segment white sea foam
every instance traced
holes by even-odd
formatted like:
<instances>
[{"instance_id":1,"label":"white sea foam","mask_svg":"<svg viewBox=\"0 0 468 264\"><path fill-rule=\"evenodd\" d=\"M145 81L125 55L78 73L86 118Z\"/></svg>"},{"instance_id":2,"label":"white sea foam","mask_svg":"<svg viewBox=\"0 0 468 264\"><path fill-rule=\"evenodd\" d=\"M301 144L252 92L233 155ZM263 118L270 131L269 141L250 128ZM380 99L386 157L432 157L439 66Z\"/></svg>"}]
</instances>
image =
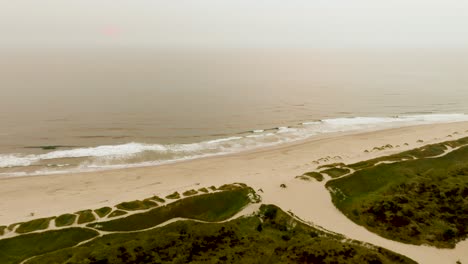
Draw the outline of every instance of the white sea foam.
<instances>
[{"instance_id":1,"label":"white sea foam","mask_svg":"<svg viewBox=\"0 0 468 264\"><path fill-rule=\"evenodd\" d=\"M234 153L242 151L310 138L319 134L351 131L363 129L381 129L421 124L444 123L460 121L468 121L468 115L462 114L433 114L431 115L412 115L393 117L360 117L325 119L321 121L305 122L295 127L279 127L275 130L254 130L254 134L243 136L235 136L188 144L148 144L132 142L126 144L97 146L99 147L78 148L66 150L57 150L42 154L35 155L13 154L0 155L0 168L23 167L34 165L42 161L72 158L79 158L86 159L76 168L84 171L98 169L119 168L154 165L204 157ZM24 175L20 172L15 172L15 175ZM43 170L35 173L48 173Z\"/></svg>"}]
</instances>

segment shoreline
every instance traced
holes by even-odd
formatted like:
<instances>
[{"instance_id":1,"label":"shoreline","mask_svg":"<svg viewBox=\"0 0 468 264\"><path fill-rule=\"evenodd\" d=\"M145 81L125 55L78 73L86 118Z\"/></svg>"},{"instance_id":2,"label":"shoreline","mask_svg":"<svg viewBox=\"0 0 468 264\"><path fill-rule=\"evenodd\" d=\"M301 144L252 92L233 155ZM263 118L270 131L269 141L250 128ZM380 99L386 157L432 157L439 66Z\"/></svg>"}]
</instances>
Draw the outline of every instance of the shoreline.
<instances>
[{"instance_id":1,"label":"shoreline","mask_svg":"<svg viewBox=\"0 0 468 264\"><path fill-rule=\"evenodd\" d=\"M108 139L90 145L86 144L80 146L77 142L61 145L57 142L53 145L21 146L22 150L35 150L31 152L16 151L4 153L0 148L0 179L5 178L79 173L132 168L157 166L205 158L230 155L299 144L310 141L350 134L387 130L421 125L440 124L459 122L468 122L468 115L464 114L450 113L452 114L433 114L373 117L342 117L326 119L310 122L303 122L292 126L271 128L256 130L250 130L221 137L206 138L205 140L181 143L159 143L150 141L138 140L108 142Z\"/></svg>"},{"instance_id":2,"label":"shoreline","mask_svg":"<svg viewBox=\"0 0 468 264\"><path fill-rule=\"evenodd\" d=\"M410 126L373 131L356 131L324 135L308 139L265 148L236 153L190 160L163 165L79 173L41 175L5 178L0 179L0 194L3 198L0 202L0 224L4 225L49 216L54 216L86 209L94 209L107 205L114 205L121 202L145 198L155 194L160 195L192 188L238 182L245 183L256 190L262 189L263 202L276 204L286 211L290 210L301 219L351 238L381 246L407 256L422 263L454 263L459 259L463 262L468 260L468 241L460 242L454 250L445 250L422 246L408 245L382 238L353 223L338 211L333 205L323 182L306 182L295 179L298 175L313 170L320 165L337 162L351 163L391 154L433 143L452 140L468 136L468 122ZM401 147L379 151L363 152L388 144ZM286 189L280 188L279 184L286 184ZM329 161L317 162L327 157Z\"/></svg>"}]
</instances>

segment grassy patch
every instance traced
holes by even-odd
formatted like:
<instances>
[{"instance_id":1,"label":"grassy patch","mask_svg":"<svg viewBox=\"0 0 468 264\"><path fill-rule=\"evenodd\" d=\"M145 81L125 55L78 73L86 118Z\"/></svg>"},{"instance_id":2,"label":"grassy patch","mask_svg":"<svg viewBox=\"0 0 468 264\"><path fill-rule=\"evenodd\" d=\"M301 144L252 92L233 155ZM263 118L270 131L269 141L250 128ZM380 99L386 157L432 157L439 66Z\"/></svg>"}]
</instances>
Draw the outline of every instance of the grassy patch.
<instances>
[{"instance_id":1,"label":"grassy patch","mask_svg":"<svg viewBox=\"0 0 468 264\"><path fill-rule=\"evenodd\" d=\"M324 178L322 174L318 172L308 172L302 175L308 177L313 178L320 182L323 181Z\"/></svg>"},{"instance_id":2,"label":"grassy patch","mask_svg":"<svg viewBox=\"0 0 468 264\"><path fill-rule=\"evenodd\" d=\"M427 244L439 247L453 248L457 242L468 236L468 175L468 147L463 147L439 158L423 158L438 155L445 150L443 144L428 146L412 151L412 155L418 155L421 159L402 161L390 164L382 164L372 167L367 167L354 173L349 177L333 180L327 183L327 187L331 190L333 202L348 218L374 232L387 238L418 245ZM454 146L459 146L460 142L448 142ZM461 142L467 142L463 138Z\"/></svg>"},{"instance_id":3,"label":"grassy patch","mask_svg":"<svg viewBox=\"0 0 468 264\"><path fill-rule=\"evenodd\" d=\"M328 164L322 165L317 167L317 169L329 168L338 167L342 167L347 166L343 163L330 163L332 164Z\"/></svg>"},{"instance_id":4,"label":"grassy patch","mask_svg":"<svg viewBox=\"0 0 468 264\"><path fill-rule=\"evenodd\" d=\"M207 193L209 192L207 188L204 187L197 190L200 192Z\"/></svg>"},{"instance_id":5,"label":"grassy patch","mask_svg":"<svg viewBox=\"0 0 468 264\"><path fill-rule=\"evenodd\" d=\"M108 207L104 207L94 210L95 213L101 218L102 218L109 214L112 210L112 208Z\"/></svg>"},{"instance_id":6,"label":"grassy patch","mask_svg":"<svg viewBox=\"0 0 468 264\"><path fill-rule=\"evenodd\" d=\"M61 215L55 219L55 225L58 227L68 226L72 225L75 221L77 217L76 215L72 214L64 214L62 215Z\"/></svg>"},{"instance_id":7,"label":"grassy patch","mask_svg":"<svg viewBox=\"0 0 468 264\"><path fill-rule=\"evenodd\" d=\"M37 219L27 222L20 224L18 228L16 230L17 233L22 234L40 230L44 230L48 228L50 221L55 218L54 217L50 218L43 218Z\"/></svg>"},{"instance_id":8,"label":"grassy patch","mask_svg":"<svg viewBox=\"0 0 468 264\"><path fill-rule=\"evenodd\" d=\"M175 192L171 194L166 196L167 199L174 199L172 200L176 199L180 199L180 194L177 192Z\"/></svg>"},{"instance_id":9,"label":"grassy patch","mask_svg":"<svg viewBox=\"0 0 468 264\"><path fill-rule=\"evenodd\" d=\"M153 209L147 212L131 215L127 217L105 222L91 224L88 226L105 231L130 231L146 229L155 226L176 217L195 219L207 221L219 221L227 219L232 216L245 206L251 202L249 196L253 191L249 188L238 188L234 190L232 190L195 196L182 199L171 204Z\"/></svg>"},{"instance_id":10,"label":"grassy patch","mask_svg":"<svg viewBox=\"0 0 468 264\"><path fill-rule=\"evenodd\" d=\"M447 146L454 148L460 147L468 144L468 137L456 140L444 142L440 143L427 145L422 147L392 155L377 158L348 165L347 167L357 170L369 168L375 165L380 162L396 162L404 160L408 160L416 158L424 158L437 156L443 154L447 150ZM406 143L403 145L408 146L408 144Z\"/></svg>"},{"instance_id":11,"label":"grassy patch","mask_svg":"<svg viewBox=\"0 0 468 264\"><path fill-rule=\"evenodd\" d=\"M7 226L7 230L12 231L18 226L22 224L23 223L13 223L15 224L11 224Z\"/></svg>"},{"instance_id":12,"label":"grassy patch","mask_svg":"<svg viewBox=\"0 0 468 264\"><path fill-rule=\"evenodd\" d=\"M85 211L80 211L75 213L78 214L78 219L77 223L80 224L92 222L96 220L95 216L94 215L91 210L83 210Z\"/></svg>"},{"instance_id":13,"label":"grassy patch","mask_svg":"<svg viewBox=\"0 0 468 264\"><path fill-rule=\"evenodd\" d=\"M217 188L217 190L227 191L230 190L235 190L240 188L240 187L244 188L248 186L247 185L242 183L235 183L233 184L225 184Z\"/></svg>"},{"instance_id":14,"label":"grassy patch","mask_svg":"<svg viewBox=\"0 0 468 264\"><path fill-rule=\"evenodd\" d=\"M347 174L351 172L350 170L346 168L342 168L334 167L335 168L331 168L321 171L321 173L325 173L331 177L332 178L337 178Z\"/></svg>"},{"instance_id":15,"label":"grassy patch","mask_svg":"<svg viewBox=\"0 0 468 264\"><path fill-rule=\"evenodd\" d=\"M365 246L355 241L343 243L343 236L332 235L305 225L295 220L275 206L261 206L261 213L257 216L240 218L221 224L207 224L190 221L179 221L157 229L129 234L116 234L106 235L78 247L57 251L32 259L28 264L43 263L111 263L115 264L132 263L349 263L353 264L372 263L416 263L405 257L384 249L372 246Z\"/></svg>"},{"instance_id":16,"label":"grassy patch","mask_svg":"<svg viewBox=\"0 0 468 264\"><path fill-rule=\"evenodd\" d=\"M150 199L160 203L165 203L165 200L161 198L158 196L154 196L150 198Z\"/></svg>"},{"instance_id":17,"label":"grassy patch","mask_svg":"<svg viewBox=\"0 0 468 264\"><path fill-rule=\"evenodd\" d=\"M116 210L112 212L108 217L109 218L111 218L127 214L127 212L125 211L120 210Z\"/></svg>"},{"instance_id":18,"label":"grassy patch","mask_svg":"<svg viewBox=\"0 0 468 264\"><path fill-rule=\"evenodd\" d=\"M0 236L4 235L5 231L7 227L8 226L0 226Z\"/></svg>"},{"instance_id":19,"label":"grassy patch","mask_svg":"<svg viewBox=\"0 0 468 264\"><path fill-rule=\"evenodd\" d=\"M88 229L78 228L68 228L68 229L49 231L40 233L28 234L11 238L0 240L0 263L7 264L19 263L27 258L38 255L73 246L81 242L89 239L98 235L96 231Z\"/></svg>"},{"instance_id":20,"label":"grassy patch","mask_svg":"<svg viewBox=\"0 0 468 264\"><path fill-rule=\"evenodd\" d=\"M190 190L183 192L183 195L186 196L192 196L198 194L198 193L197 191L192 189L193 190Z\"/></svg>"},{"instance_id":21,"label":"grassy patch","mask_svg":"<svg viewBox=\"0 0 468 264\"><path fill-rule=\"evenodd\" d=\"M136 200L134 201L128 202L124 202L117 205L116 207L121 210L132 211L140 210L144 210L158 206L156 205L158 204L149 200L139 201L141 200Z\"/></svg>"}]
</instances>

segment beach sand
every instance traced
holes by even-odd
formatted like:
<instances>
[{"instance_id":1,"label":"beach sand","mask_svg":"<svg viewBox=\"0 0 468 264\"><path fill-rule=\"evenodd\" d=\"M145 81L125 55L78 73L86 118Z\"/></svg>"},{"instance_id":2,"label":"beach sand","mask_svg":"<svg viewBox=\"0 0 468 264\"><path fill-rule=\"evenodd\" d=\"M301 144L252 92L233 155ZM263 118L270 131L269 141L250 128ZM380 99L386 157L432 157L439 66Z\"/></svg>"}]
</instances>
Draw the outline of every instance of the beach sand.
<instances>
[{"instance_id":1,"label":"beach sand","mask_svg":"<svg viewBox=\"0 0 468 264\"><path fill-rule=\"evenodd\" d=\"M207 158L151 167L133 168L98 172L11 178L0 179L0 224L8 224L87 209L94 209L127 201L146 198L155 195L163 196L172 192L236 182L246 183L256 190L262 189L263 203L275 204L287 211L289 210L301 219L351 238L381 246L407 256L421 263L455 263L458 259L463 263L468 262L468 241L461 242L453 250L403 244L380 237L355 224L339 212L334 206L323 182L298 180L294 177L313 170L319 165L337 162L350 163L390 154L432 143L440 142L468 136L468 121L459 123L424 125L376 131L363 131L344 134L340 133L324 135L305 141L230 155ZM387 144L401 147L380 151L364 152ZM285 184L288 188L280 188L280 184ZM322 160L327 157L328 161Z\"/></svg>"}]
</instances>

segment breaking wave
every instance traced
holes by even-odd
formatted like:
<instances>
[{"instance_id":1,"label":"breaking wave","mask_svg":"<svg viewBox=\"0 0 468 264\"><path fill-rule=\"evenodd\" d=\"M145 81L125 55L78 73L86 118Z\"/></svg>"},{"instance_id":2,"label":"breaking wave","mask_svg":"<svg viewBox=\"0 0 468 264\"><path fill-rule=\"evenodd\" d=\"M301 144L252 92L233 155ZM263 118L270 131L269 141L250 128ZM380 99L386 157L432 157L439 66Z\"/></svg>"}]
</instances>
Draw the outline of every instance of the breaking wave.
<instances>
[{"instance_id":1,"label":"breaking wave","mask_svg":"<svg viewBox=\"0 0 468 264\"><path fill-rule=\"evenodd\" d=\"M468 115L462 114L427 114L425 115L412 115L389 117L360 117L327 119L302 123L294 126L269 129L257 129L241 135L188 144L149 144L134 142L123 144L61 150L56 150L41 154L8 154L0 155L0 168L24 167L52 162L59 159L79 159L78 164L67 172L102 169L119 168L154 165L225 154L233 153L290 142L307 139L321 134L371 129L375 130L388 128L422 124L443 123L462 121L468 121ZM34 174L47 174L47 170L42 169ZM23 175L25 174L16 172L11 175ZM64 166L60 166L63 173Z\"/></svg>"}]
</instances>

